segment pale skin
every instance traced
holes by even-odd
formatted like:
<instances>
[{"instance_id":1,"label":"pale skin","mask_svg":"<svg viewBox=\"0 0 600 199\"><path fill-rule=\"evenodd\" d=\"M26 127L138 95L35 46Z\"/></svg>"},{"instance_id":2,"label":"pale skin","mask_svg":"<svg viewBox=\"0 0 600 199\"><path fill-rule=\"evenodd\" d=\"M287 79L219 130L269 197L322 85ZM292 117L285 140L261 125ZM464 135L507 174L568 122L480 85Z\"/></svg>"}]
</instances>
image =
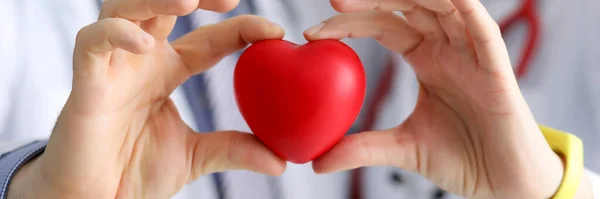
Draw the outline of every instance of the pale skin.
<instances>
[{"instance_id":1,"label":"pale skin","mask_svg":"<svg viewBox=\"0 0 600 199\"><path fill-rule=\"evenodd\" d=\"M176 17L201 9L228 11L236 5L237 0L171 0L106 0L99 21L82 29L78 35L74 55L74 72L72 92L60 116L45 152L21 170L10 185L8 198L168 198L179 191L185 184L209 173L235 169L243 169L277 176L285 170L285 162L271 152L251 134L233 131L198 134L183 122L169 96L173 90L192 75L205 71L223 57L241 49L249 43L265 39L281 39L285 33L280 27L256 16L240 16L213 25L201 27L170 44L165 38L171 32ZM353 37L374 37L389 49L401 54L411 63L421 84L418 103L412 115L396 128L359 134L346 137L330 151L313 162L316 173L325 173L373 165L389 165L417 172L448 191L472 198L548 198L555 192L562 178L563 162L547 145L519 90L498 27L477 0L364 0L352 1L332 0L332 6L342 12L350 12L332 18L305 33L308 40ZM585 176L576 198L591 198L590 184ZM391 14L392 10L405 12L407 20Z\"/></svg>"},{"instance_id":2,"label":"pale skin","mask_svg":"<svg viewBox=\"0 0 600 199\"><path fill-rule=\"evenodd\" d=\"M344 14L333 17L307 30L304 36L309 40L372 37L388 49L402 55L412 66L420 85L417 105L411 115L400 126L380 131L367 132L346 137L325 155L314 161L313 167L317 173L332 172L366 166L384 165L397 167L421 174L445 190L471 198L550 198L556 191L563 177L563 164L560 157L554 153L546 142L519 89L504 42L497 25L478 0L331 0L333 7ZM591 198L592 193L588 177L584 176L576 198ZM392 11L401 11L405 17L398 16Z\"/></svg>"},{"instance_id":3,"label":"pale skin","mask_svg":"<svg viewBox=\"0 0 600 199\"><path fill-rule=\"evenodd\" d=\"M168 198L177 192L187 183L209 173L234 169L243 169L271 175L280 175L285 169L285 161L276 156L251 134L229 131L198 134L183 122L169 96L173 90L192 75L203 72L225 56L240 50L249 43L264 39L281 39L285 33L279 26L255 16L241 16L216 24L199 28L170 44L166 39L175 23L176 15L186 15L199 8L220 11L231 10L238 1L211 1L185 0L173 1L151 0L109 0L104 3L99 21L83 28L78 34L73 58L74 74L72 91L55 127L45 152L17 175L10 188L9 198L79 199L84 198Z\"/></svg>"}]
</instances>

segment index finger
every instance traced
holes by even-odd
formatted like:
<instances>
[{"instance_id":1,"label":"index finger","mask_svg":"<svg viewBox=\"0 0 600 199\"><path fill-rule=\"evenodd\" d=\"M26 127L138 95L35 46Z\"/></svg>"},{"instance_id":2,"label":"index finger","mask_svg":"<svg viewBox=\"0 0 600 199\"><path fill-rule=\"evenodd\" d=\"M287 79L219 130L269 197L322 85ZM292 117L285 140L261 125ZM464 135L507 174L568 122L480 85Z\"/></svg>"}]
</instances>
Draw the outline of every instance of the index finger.
<instances>
[{"instance_id":1,"label":"index finger","mask_svg":"<svg viewBox=\"0 0 600 199\"><path fill-rule=\"evenodd\" d=\"M343 0L330 0L330 3L334 9L340 12L357 12L369 10L395 11L401 11L414 10L416 4L411 0L357 0L353 1Z\"/></svg>"},{"instance_id":2,"label":"index finger","mask_svg":"<svg viewBox=\"0 0 600 199\"><path fill-rule=\"evenodd\" d=\"M499 26L489 14L483 4L477 0L452 0L456 8L459 12L465 23L467 29L475 45L477 52L486 53L496 52L497 48L502 49L504 44Z\"/></svg>"},{"instance_id":3,"label":"index finger","mask_svg":"<svg viewBox=\"0 0 600 199\"><path fill-rule=\"evenodd\" d=\"M412 11L418 5L435 12L441 15L446 15L451 13L455 10L453 5L450 0L355 0L351 1L345 0L330 0L331 5L338 11L343 12L353 12L370 10L395 11Z\"/></svg>"},{"instance_id":4,"label":"index finger","mask_svg":"<svg viewBox=\"0 0 600 199\"><path fill-rule=\"evenodd\" d=\"M219 23L205 26L197 29L172 42L173 47L178 53L191 74L196 74L202 72L218 62L224 57L230 54L242 49L251 43L262 40L271 39L281 39L284 35L284 30L278 25L273 23L262 17L251 15L241 15L225 20Z\"/></svg>"},{"instance_id":5,"label":"index finger","mask_svg":"<svg viewBox=\"0 0 600 199\"><path fill-rule=\"evenodd\" d=\"M352 12L369 10L400 11L404 13L406 17L415 28L432 38L438 39L447 37L451 43L464 47L467 40L466 31L461 17L451 0L355 0L351 1L347 0L330 0L332 6L337 10L341 12Z\"/></svg>"},{"instance_id":6,"label":"index finger","mask_svg":"<svg viewBox=\"0 0 600 199\"><path fill-rule=\"evenodd\" d=\"M220 12L230 11L238 4L239 0L106 0L102 6L102 10L100 15L100 19L112 17L117 17L132 20L147 20L159 15L170 15L183 16L189 14L197 9L202 9Z\"/></svg>"},{"instance_id":7,"label":"index finger","mask_svg":"<svg viewBox=\"0 0 600 199\"><path fill-rule=\"evenodd\" d=\"M179 85L176 84L184 81L192 75L200 73L206 70L219 62L222 58L242 49L251 43L262 40L271 39L280 39L284 37L284 31L280 26L269 21L264 18L253 15L243 15L227 19L218 23L201 27L185 35L171 43L176 53L178 53L183 64L178 65L174 73L167 75L168 82L174 82L165 89L172 90Z\"/></svg>"}]
</instances>

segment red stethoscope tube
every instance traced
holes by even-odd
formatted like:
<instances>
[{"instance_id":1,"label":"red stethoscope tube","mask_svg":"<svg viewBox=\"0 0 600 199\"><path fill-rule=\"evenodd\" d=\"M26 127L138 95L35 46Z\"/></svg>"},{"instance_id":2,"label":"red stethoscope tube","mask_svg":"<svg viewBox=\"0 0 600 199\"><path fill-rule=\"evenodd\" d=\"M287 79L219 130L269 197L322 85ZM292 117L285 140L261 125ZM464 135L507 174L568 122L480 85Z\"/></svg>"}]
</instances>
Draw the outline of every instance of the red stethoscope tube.
<instances>
[{"instance_id":1,"label":"red stethoscope tube","mask_svg":"<svg viewBox=\"0 0 600 199\"><path fill-rule=\"evenodd\" d=\"M515 25L522 20L527 23L528 30L526 43L521 56L517 63L517 66L515 70L515 76L519 79L525 75L528 70L535 53L537 49L540 36L540 21L539 16L536 10L536 0L524 0L520 8L514 13L510 16L504 21L499 24L502 34L504 35Z\"/></svg>"}]
</instances>

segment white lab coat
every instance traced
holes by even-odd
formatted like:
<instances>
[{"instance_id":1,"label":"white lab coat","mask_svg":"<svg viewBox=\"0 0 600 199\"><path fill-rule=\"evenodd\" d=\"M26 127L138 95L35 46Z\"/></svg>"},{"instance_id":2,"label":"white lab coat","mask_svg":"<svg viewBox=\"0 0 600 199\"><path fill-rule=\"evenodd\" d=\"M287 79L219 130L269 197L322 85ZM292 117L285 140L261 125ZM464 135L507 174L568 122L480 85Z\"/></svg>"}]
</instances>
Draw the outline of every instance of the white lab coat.
<instances>
[{"instance_id":1,"label":"white lab coat","mask_svg":"<svg viewBox=\"0 0 600 199\"><path fill-rule=\"evenodd\" d=\"M0 3L0 84L0 141L14 141L47 138L61 109L69 95L71 80L71 58L76 34L80 28L95 21L98 14L96 0L49 1L41 0L5 0ZM595 37L600 34L600 26L595 22L583 22L600 17L598 0L568 1L548 0L540 2L539 10L543 21L541 46L527 76L520 81L521 88L535 116L540 123L571 132L583 139L585 145L586 167L600 173L600 79L594 77L600 70L595 64L600 63L600 40ZM323 175L313 174L310 164L300 165L290 164L283 176L277 179L285 199L345 199L349 191L349 173L345 172ZM286 39L303 44L302 30L336 14L327 0L285 0L292 4L293 12L286 11L279 1L267 0L256 0L259 14L283 26L287 31ZM367 199L406 198L418 199L433 198L437 188L417 175L386 167L366 168L364 179L365 193ZM406 63L400 61L391 95L386 99L385 106L375 126L378 130L398 125L410 112L416 101L417 85L411 69ZM211 97L215 102L217 127L223 129L248 130L233 100L233 92L221 90L230 87L234 58L225 59L209 71L212 82L220 78L219 87L210 87ZM265 194L273 178L245 171L234 171L225 175L229 198L268 198ZM344 40L357 51L365 66L367 73L368 90L372 91L387 52L371 39ZM173 198L180 199L198 198L215 199L214 186L209 177L203 177L188 185ZM483 1L496 20L500 21L516 8L519 0L491 1ZM181 90L177 90L172 96L185 121L194 127L192 115ZM523 31L514 31L506 39L512 57L518 58L520 54ZM194 14L198 25L219 21L223 18L214 12L199 11ZM395 172L400 172L403 183L394 182L390 176ZM288 17L290 13L297 13L296 24ZM444 198L459 198L453 195Z\"/></svg>"}]
</instances>

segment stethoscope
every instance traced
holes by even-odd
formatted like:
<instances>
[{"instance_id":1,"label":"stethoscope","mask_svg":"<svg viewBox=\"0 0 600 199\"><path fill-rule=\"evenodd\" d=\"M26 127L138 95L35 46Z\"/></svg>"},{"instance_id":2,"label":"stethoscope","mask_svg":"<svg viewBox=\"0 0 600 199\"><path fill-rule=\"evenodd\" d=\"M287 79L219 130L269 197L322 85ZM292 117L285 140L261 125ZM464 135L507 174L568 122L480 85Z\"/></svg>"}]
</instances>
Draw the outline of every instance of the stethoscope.
<instances>
[{"instance_id":1,"label":"stethoscope","mask_svg":"<svg viewBox=\"0 0 600 199\"><path fill-rule=\"evenodd\" d=\"M499 24L502 34L504 35L514 26L522 20L527 23L528 30L527 39L522 54L517 63L515 71L515 76L519 79L525 76L529 69L530 64L539 45L540 33L540 22L539 15L537 11L537 5L536 0L522 0L520 7L511 15L507 19L503 21Z\"/></svg>"}]
</instances>

